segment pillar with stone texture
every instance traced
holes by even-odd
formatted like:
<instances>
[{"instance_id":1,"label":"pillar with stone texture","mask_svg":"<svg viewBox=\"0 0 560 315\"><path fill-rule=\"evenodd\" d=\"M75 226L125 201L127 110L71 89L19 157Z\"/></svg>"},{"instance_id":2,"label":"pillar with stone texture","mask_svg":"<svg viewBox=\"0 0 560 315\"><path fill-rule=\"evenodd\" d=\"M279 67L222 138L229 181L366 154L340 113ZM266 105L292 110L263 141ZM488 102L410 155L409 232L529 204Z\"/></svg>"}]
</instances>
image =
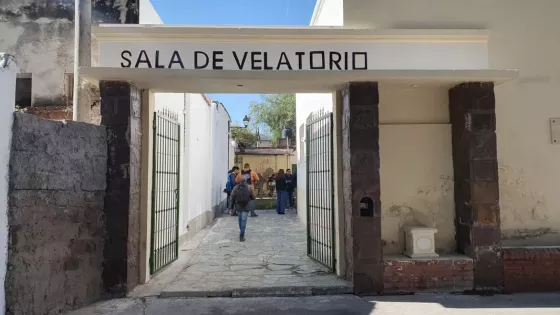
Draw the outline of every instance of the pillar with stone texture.
<instances>
[{"instance_id":1,"label":"pillar with stone texture","mask_svg":"<svg viewBox=\"0 0 560 315\"><path fill-rule=\"evenodd\" d=\"M11 146L13 116L15 108L16 82L17 74L19 70L15 62L14 56L0 52L0 151L0 284L0 314L5 314L5 292L4 283L7 269L8 243L8 213L9 165Z\"/></svg>"},{"instance_id":2,"label":"pillar with stone texture","mask_svg":"<svg viewBox=\"0 0 560 315\"><path fill-rule=\"evenodd\" d=\"M503 287L503 264L501 252L501 241L498 174L494 83L465 83L452 88L449 92L449 105L452 128L453 158L455 186L456 234L458 251L474 259L474 284L476 290L487 291L500 291Z\"/></svg>"},{"instance_id":3,"label":"pillar with stone texture","mask_svg":"<svg viewBox=\"0 0 560 315\"><path fill-rule=\"evenodd\" d=\"M139 284L140 272L140 262L139 255L140 237L141 145L141 91L133 85L126 82L100 81L101 105L101 124L107 127L108 145L108 158L107 189L105 203L105 221L107 234L104 251L103 280L106 289L110 294L121 295L129 291Z\"/></svg>"},{"instance_id":4,"label":"pillar with stone texture","mask_svg":"<svg viewBox=\"0 0 560 315\"><path fill-rule=\"evenodd\" d=\"M359 83L350 83L341 91L343 108L342 121L342 152L343 174L343 188L345 219L345 230L346 272L347 278L353 282L354 288L354 293L364 295L381 293L383 289L383 258L381 234L380 168L379 145L379 103L378 86L377 82L361 82Z\"/></svg>"}]
</instances>

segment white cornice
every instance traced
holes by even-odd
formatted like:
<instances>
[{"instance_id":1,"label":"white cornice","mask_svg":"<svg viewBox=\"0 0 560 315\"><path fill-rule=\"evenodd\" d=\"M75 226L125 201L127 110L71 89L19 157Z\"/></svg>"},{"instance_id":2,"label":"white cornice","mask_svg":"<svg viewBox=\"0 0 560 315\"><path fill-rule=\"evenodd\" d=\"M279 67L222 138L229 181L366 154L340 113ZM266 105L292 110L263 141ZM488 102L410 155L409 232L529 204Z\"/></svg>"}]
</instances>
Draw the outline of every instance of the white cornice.
<instances>
[{"instance_id":1,"label":"white cornice","mask_svg":"<svg viewBox=\"0 0 560 315\"><path fill-rule=\"evenodd\" d=\"M298 27L210 27L155 25L101 25L92 27L92 34L99 41L187 41L210 42L238 42L242 41L269 42L297 42L330 41L334 42L405 41L440 42L444 41L457 42L488 42L489 32L485 30L420 29L351 29L339 27L308 27L304 28Z\"/></svg>"}]
</instances>

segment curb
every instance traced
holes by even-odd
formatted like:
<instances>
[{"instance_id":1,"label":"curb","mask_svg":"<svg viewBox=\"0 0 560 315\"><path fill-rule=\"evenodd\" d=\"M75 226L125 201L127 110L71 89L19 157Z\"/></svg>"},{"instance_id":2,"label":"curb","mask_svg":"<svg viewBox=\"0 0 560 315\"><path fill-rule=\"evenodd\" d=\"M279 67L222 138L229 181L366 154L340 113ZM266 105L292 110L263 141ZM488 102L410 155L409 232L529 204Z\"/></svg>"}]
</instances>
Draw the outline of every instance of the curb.
<instances>
[{"instance_id":1,"label":"curb","mask_svg":"<svg viewBox=\"0 0 560 315\"><path fill-rule=\"evenodd\" d=\"M237 298L260 297L293 297L308 296L331 295L336 295L353 294L352 288L347 286L329 286L325 287L303 286L285 286L283 287L272 287L250 288L243 288L227 290L203 291L165 291L160 294L159 298L206 298L229 297Z\"/></svg>"}]
</instances>

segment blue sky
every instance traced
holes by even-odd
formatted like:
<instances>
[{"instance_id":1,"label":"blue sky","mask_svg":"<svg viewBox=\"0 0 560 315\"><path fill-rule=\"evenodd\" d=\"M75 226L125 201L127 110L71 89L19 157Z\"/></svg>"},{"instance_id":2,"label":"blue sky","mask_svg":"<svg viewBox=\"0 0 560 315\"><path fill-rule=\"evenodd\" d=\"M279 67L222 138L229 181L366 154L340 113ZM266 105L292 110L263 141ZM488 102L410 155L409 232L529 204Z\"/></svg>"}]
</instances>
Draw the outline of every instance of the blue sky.
<instances>
[{"instance_id":1,"label":"blue sky","mask_svg":"<svg viewBox=\"0 0 560 315\"><path fill-rule=\"evenodd\" d=\"M244 25L267 26L308 26L317 0L150 0L165 24L217 25ZM228 110L234 123L242 124L242 119L248 112L249 102L261 100L259 95L239 94L208 94L210 98L222 102Z\"/></svg>"}]
</instances>

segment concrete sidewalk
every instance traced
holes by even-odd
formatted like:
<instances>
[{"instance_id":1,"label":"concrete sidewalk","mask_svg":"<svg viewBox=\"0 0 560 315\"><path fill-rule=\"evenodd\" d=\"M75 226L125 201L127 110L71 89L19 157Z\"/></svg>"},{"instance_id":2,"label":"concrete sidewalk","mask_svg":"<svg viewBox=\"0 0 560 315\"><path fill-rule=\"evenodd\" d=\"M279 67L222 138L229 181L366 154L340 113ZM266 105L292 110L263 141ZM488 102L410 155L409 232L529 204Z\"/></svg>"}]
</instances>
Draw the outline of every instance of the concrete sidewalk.
<instances>
[{"instance_id":1,"label":"concrete sidewalk","mask_svg":"<svg viewBox=\"0 0 560 315\"><path fill-rule=\"evenodd\" d=\"M299 315L411 315L542 315L555 315L560 314L560 294L530 294L489 296L485 297L465 295L419 294L420 295L361 298L352 295L334 296L296 297L289 298L283 297L249 298L203 298L195 299L159 298L127 299L115 300L101 303L73 312L67 315L158 315L162 314L171 315L187 314L192 315L278 315L282 314Z\"/></svg>"}]
</instances>

